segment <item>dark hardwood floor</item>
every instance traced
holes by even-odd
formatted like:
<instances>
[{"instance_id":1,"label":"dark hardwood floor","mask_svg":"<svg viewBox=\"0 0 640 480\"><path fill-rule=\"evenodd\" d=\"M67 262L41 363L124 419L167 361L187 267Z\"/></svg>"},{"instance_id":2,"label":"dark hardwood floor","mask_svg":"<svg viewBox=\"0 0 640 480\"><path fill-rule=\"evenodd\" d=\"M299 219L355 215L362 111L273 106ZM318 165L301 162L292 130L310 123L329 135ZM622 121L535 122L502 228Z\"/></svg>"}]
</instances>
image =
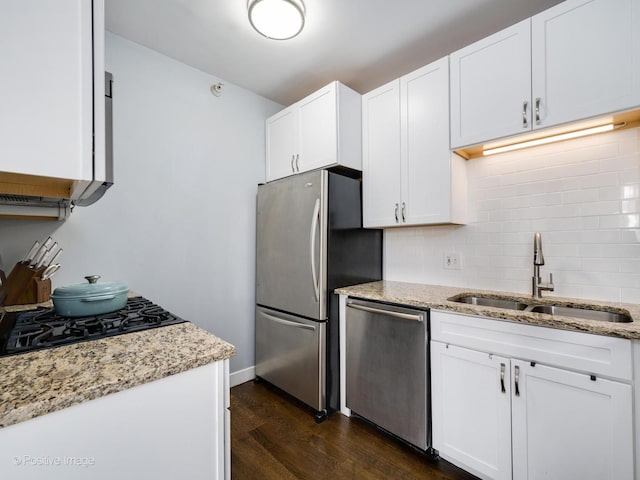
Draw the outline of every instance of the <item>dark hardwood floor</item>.
<instances>
[{"instance_id":1,"label":"dark hardwood floor","mask_svg":"<svg viewBox=\"0 0 640 480\"><path fill-rule=\"evenodd\" d=\"M384 479L477 480L472 476L443 460L433 460L392 438L365 422L336 413L320 424L316 424L309 410L304 406L289 399L267 384L248 382L231 389L231 447L233 480L273 480L317 479L328 480L371 479L379 480Z\"/></svg>"}]
</instances>

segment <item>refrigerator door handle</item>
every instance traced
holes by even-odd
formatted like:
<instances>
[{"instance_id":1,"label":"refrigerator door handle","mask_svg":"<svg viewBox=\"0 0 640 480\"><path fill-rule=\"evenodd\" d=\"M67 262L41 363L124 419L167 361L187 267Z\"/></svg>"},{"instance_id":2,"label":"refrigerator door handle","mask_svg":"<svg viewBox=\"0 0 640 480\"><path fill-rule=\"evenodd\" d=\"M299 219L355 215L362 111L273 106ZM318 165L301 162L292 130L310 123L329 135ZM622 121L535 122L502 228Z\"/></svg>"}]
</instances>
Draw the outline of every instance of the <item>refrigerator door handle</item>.
<instances>
[{"instance_id":1,"label":"refrigerator door handle","mask_svg":"<svg viewBox=\"0 0 640 480\"><path fill-rule=\"evenodd\" d=\"M320 286L320 280L317 271L315 258L316 235L318 230L320 207L320 198L318 198L315 203L310 231L310 253L312 276L313 283L316 302L319 302L320 298L319 292Z\"/></svg>"},{"instance_id":2,"label":"refrigerator door handle","mask_svg":"<svg viewBox=\"0 0 640 480\"><path fill-rule=\"evenodd\" d=\"M296 322L294 322L279 318L261 311L261 313L264 317L277 323L302 329L310 330L315 331L317 327Z\"/></svg>"}]
</instances>

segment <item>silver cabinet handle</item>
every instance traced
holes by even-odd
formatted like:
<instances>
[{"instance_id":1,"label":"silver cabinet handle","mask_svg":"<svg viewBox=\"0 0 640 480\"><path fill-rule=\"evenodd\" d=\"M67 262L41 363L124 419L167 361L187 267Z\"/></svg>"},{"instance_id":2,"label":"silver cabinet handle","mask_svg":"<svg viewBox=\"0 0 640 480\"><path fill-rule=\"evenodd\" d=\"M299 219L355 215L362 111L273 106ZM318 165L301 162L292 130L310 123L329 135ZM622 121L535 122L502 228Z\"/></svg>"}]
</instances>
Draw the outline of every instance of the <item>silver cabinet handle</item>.
<instances>
[{"instance_id":1,"label":"silver cabinet handle","mask_svg":"<svg viewBox=\"0 0 640 480\"><path fill-rule=\"evenodd\" d=\"M405 202L402 202L402 206L401 213L402 221L405 222L406 222L406 206Z\"/></svg>"},{"instance_id":2,"label":"silver cabinet handle","mask_svg":"<svg viewBox=\"0 0 640 480\"><path fill-rule=\"evenodd\" d=\"M319 222L320 204L320 199L318 198L315 203L310 231L310 248L311 270L313 283L316 302L319 302L320 279L316 271L315 252L316 236Z\"/></svg>"},{"instance_id":3,"label":"silver cabinet handle","mask_svg":"<svg viewBox=\"0 0 640 480\"><path fill-rule=\"evenodd\" d=\"M299 174L299 154L296 154L295 158L295 162L296 170Z\"/></svg>"},{"instance_id":4,"label":"silver cabinet handle","mask_svg":"<svg viewBox=\"0 0 640 480\"><path fill-rule=\"evenodd\" d=\"M541 98L539 97L537 97L535 101L535 120L537 125L540 125L541 121L540 112L540 108Z\"/></svg>"},{"instance_id":5,"label":"silver cabinet handle","mask_svg":"<svg viewBox=\"0 0 640 480\"><path fill-rule=\"evenodd\" d=\"M527 112L528 106L528 101L525 100L523 103L522 111L523 119L522 118L523 124L523 128L528 128L528 116Z\"/></svg>"},{"instance_id":6,"label":"silver cabinet handle","mask_svg":"<svg viewBox=\"0 0 640 480\"><path fill-rule=\"evenodd\" d=\"M347 307L372 313L381 314L387 316L408 320L422 322L423 320L422 316L415 314L410 314L392 311L381 308L376 308L362 305L358 304L347 304Z\"/></svg>"},{"instance_id":7,"label":"silver cabinet handle","mask_svg":"<svg viewBox=\"0 0 640 480\"><path fill-rule=\"evenodd\" d=\"M506 367L505 363L501 363L500 366L500 377L501 389L501 393L506 393L505 384L505 371Z\"/></svg>"},{"instance_id":8,"label":"silver cabinet handle","mask_svg":"<svg viewBox=\"0 0 640 480\"><path fill-rule=\"evenodd\" d=\"M294 164L295 155L292 155L291 161L291 165L292 173L295 173L295 169Z\"/></svg>"},{"instance_id":9,"label":"silver cabinet handle","mask_svg":"<svg viewBox=\"0 0 640 480\"><path fill-rule=\"evenodd\" d=\"M515 387L515 396L520 396L519 385L519 373L520 371L519 366L515 366L514 369L514 375L515 383L514 381Z\"/></svg>"},{"instance_id":10,"label":"silver cabinet handle","mask_svg":"<svg viewBox=\"0 0 640 480\"><path fill-rule=\"evenodd\" d=\"M275 322L288 326L315 331L317 327L310 325L308 325L279 318L269 314L262 312L261 311L261 315Z\"/></svg>"},{"instance_id":11,"label":"silver cabinet handle","mask_svg":"<svg viewBox=\"0 0 640 480\"><path fill-rule=\"evenodd\" d=\"M399 211L399 205L397 202L395 205L395 217L396 223L399 223L399 215L398 217Z\"/></svg>"}]
</instances>

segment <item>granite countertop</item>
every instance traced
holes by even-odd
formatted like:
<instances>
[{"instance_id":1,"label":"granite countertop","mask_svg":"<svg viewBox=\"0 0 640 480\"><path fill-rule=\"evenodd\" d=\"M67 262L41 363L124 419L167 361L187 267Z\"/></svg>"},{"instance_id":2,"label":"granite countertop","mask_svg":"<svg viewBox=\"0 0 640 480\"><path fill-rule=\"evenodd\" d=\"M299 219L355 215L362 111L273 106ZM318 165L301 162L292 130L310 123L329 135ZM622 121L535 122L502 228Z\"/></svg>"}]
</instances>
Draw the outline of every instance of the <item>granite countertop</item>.
<instances>
[{"instance_id":1,"label":"granite countertop","mask_svg":"<svg viewBox=\"0 0 640 480\"><path fill-rule=\"evenodd\" d=\"M0 358L0 429L14 424L112 393L117 392L220 360L228 359L237 353L235 347L189 322L42 350Z\"/></svg>"},{"instance_id":2,"label":"granite countertop","mask_svg":"<svg viewBox=\"0 0 640 480\"><path fill-rule=\"evenodd\" d=\"M379 281L335 289L335 293L359 298L418 307L435 309L473 315L479 315L507 321L590 333L632 339L640 339L640 304L628 304L561 297L549 296L534 300L531 296L519 293L506 292L410 283L386 281ZM629 313L634 321L626 323L619 323L562 316L459 303L447 300L453 296L479 295L496 298L507 297L526 303L544 304L561 304L567 306L578 305L582 308L589 308L595 310L605 307L611 310L624 311Z\"/></svg>"}]
</instances>

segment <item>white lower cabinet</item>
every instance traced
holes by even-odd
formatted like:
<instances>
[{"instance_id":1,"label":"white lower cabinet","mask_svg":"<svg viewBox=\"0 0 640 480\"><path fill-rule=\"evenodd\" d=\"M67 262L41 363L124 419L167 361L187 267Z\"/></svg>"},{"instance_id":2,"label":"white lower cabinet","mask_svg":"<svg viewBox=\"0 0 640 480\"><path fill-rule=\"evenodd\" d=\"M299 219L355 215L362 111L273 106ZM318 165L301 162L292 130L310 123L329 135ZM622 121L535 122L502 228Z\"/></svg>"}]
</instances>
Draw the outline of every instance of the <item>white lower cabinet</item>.
<instances>
[{"instance_id":1,"label":"white lower cabinet","mask_svg":"<svg viewBox=\"0 0 640 480\"><path fill-rule=\"evenodd\" d=\"M502 322L484 318L431 311L432 331L431 358L433 445L442 457L482 478L489 479L540 480L544 479L619 480L634 478L633 403L631 380L631 344L629 340Z\"/></svg>"},{"instance_id":2,"label":"white lower cabinet","mask_svg":"<svg viewBox=\"0 0 640 480\"><path fill-rule=\"evenodd\" d=\"M433 447L439 451L440 456L483 478L502 479L511 479L511 408L509 359L477 351L444 344L440 342L431 342L432 409ZM504 370L504 392L501 387L501 375Z\"/></svg>"},{"instance_id":3,"label":"white lower cabinet","mask_svg":"<svg viewBox=\"0 0 640 480\"><path fill-rule=\"evenodd\" d=\"M0 429L0 478L15 480L64 480L161 479L220 480L231 478L230 458L229 359L215 362L95 399Z\"/></svg>"},{"instance_id":4,"label":"white lower cabinet","mask_svg":"<svg viewBox=\"0 0 640 480\"><path fill-rule=\"evenodd\" d=\"M511 360L514 386L517 374L519 389L516 393L512 390L512 426L513 478L530 480L541 479L620 480L633 478L633 459L632 396L631 385L579 373L518 360Z\"/></svg>"}]
</instances>

